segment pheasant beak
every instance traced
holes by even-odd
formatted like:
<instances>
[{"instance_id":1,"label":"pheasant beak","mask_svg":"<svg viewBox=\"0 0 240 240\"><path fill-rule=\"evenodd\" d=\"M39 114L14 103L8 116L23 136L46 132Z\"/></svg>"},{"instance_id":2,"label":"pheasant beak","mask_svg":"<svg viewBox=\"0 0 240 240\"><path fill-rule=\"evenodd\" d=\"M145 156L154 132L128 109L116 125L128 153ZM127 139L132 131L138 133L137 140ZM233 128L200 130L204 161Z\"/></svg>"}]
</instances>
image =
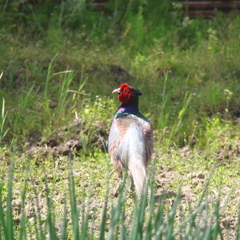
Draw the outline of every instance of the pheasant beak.
<instances>
[{"instance_id":1,"label":"pheasant beak","mask_svg":"<svg viewBox=\"0 0 240 240\"><path fill-rule=\"evenodd\" d=\"M113 89L112 93L119 93L120 95L121 91L120 88L118 88L114 90Z\"/></svg>"}]
</instances>

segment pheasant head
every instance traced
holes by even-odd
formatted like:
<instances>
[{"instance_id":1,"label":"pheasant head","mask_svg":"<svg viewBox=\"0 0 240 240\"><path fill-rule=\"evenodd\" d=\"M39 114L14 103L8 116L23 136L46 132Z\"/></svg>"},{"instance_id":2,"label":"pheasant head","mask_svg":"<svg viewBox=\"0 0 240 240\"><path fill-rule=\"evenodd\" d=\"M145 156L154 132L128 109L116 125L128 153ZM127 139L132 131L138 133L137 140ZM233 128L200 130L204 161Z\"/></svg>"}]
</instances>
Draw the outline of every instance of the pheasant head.
<instances>
[{"instance_id":1,"label":"pheasant head","mask_svg":"<svg viewBox=\"0 0 240 240\"><path fill-rule=\"evenodd\" d=\"M126 104L131 102L129 101L135 98L138 98L138 96L142 95L142 92L138 90L137 90L125 83L121 85L120 88L115 89L112 93L118 93L118 99L121 103Z\"/></svg>"}]
</instances>

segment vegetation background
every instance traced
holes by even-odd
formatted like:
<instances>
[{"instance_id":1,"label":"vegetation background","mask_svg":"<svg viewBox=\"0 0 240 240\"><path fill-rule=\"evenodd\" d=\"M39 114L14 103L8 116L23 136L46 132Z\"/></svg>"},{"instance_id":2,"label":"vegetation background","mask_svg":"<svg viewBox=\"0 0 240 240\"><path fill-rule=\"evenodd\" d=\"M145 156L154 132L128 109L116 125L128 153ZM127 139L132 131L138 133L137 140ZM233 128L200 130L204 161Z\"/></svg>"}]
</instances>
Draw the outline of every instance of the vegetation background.
<instances>
[{"instance_id":1,"label":"vegetation background","mask_svg":"<svg viewBox=\"0 0 240 240\"><path fill-rule=\"evenodd\" d=\"M216 17L209 19L184 17L181 4L166 0L157 1L143 0L119 0L106 2L105 7L96 7L91 1L77 0L26 0L16 1L1 0L0 31L0 170L1 174L0 189L0 239L182 239L240 239L240 216L239 212L240 190L240 138L240 83L240 17L237 10L226 16L216 11ZM140 111L152 121L154 128L154 156L149 168L153 196L148 204L146 199L137 200L128 177L123 177L122 185L118 188L121 179L110 165L105 146L112 118L119 104L111 91L125 82L144 92L140 100Z\"/></svg>"}]
</instances>

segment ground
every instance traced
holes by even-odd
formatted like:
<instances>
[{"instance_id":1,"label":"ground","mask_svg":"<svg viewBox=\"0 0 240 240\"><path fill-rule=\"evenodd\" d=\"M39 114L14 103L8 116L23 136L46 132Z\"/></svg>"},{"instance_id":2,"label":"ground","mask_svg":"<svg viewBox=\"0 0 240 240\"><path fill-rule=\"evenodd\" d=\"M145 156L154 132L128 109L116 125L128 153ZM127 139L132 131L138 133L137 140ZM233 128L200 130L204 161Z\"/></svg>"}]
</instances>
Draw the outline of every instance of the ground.
<instances>
[{"instance_id":1,"label":"ground","mask_svg":"<svg viewBox=\"0 0 240 240\"><path fill-rule=\"evenodd\" d=\"M47 140L38 135L31 136L31 142L26 142L21 154L11 155L6 151L1 154L2 174L6 175L10 171L3 165L7 162L15 161L13 207L15 223L19 223L21 211L21 195L23 188L24 181L27 175L27 184L26 215L30 223L34 221L34 215L38 210L44 220L47 214L46 193L46 186L50 191L50 196L55 207L57 220L62 217L65 203L65 198L69 191L69 171L73 173L75 184L75 193L77 197L77 204L82 215L86 210L89 214L89 223L93 224L91 230L95 236L99 236L99 224L101 223L102 213L107 195L109 203L108 222L110 221L111 209L118 199L121 176L112 168L108 154L99 148L85 156L82 152L81 127L82 123L81 119L76 119L63 128L56 130ZM220 226L226 239L236 239L236 229L238 220L240 196L239 182L240 178L239 171L240 153L239 142L237 138L230 141L222 139L221 144L214 152L198 149L194 149L190 147L161 149L155 144L153 159L148 167L149 177L152 181L156 208L163 201L167 207L166 214L173 208L175 200L179 199L179 207L176 216L177 226L181 226L181 222L185 220L198 204L202 197L202 204L206 204L205 208L198 213L200 219L206 215L210 225L214 220L211 214L219 200L220 218ZM126 219L130 222L136 196L134 188L130 187L131 183L128 176L126 190ZM96 142L96 138L92 137L89 143L100 147L101 142ZM107 137L107 130L102 128L103 138ZM204 225L204 220L195 220L199 222Z\"/></svg>"}]
</instances>

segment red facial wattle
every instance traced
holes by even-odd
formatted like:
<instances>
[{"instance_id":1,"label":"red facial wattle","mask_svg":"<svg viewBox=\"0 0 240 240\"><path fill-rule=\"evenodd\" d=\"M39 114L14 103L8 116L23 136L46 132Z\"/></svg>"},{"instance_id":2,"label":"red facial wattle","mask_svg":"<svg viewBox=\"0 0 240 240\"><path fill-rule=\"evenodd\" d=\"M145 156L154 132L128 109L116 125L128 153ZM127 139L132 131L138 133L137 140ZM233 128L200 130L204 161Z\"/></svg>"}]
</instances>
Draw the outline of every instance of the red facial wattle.
<instances>
[{"instance_id":1,"label":"red facial wattle","mask_svg":"<svg viewBox=\"0 0 240 240\"><path fill-rule=\"evenodd\" d=\"M118 100L123 103L128 103L130 99L132 92L132 88L130 87L125 83L126 84L121 85L120 90L121 93L118 96Z\"/></svg>"},{"instance_id":2,"label":"red facial wattle","mask_svg":"<svg viewBox=\"0 0 240 240\"><path fill-rule=\"evenodd\" d=\"M118 100L123 103L125 103L129 102L131 94L127 93L128 92L124 92L122 93L118 96Z\"/></svg>"}]
</instances>

